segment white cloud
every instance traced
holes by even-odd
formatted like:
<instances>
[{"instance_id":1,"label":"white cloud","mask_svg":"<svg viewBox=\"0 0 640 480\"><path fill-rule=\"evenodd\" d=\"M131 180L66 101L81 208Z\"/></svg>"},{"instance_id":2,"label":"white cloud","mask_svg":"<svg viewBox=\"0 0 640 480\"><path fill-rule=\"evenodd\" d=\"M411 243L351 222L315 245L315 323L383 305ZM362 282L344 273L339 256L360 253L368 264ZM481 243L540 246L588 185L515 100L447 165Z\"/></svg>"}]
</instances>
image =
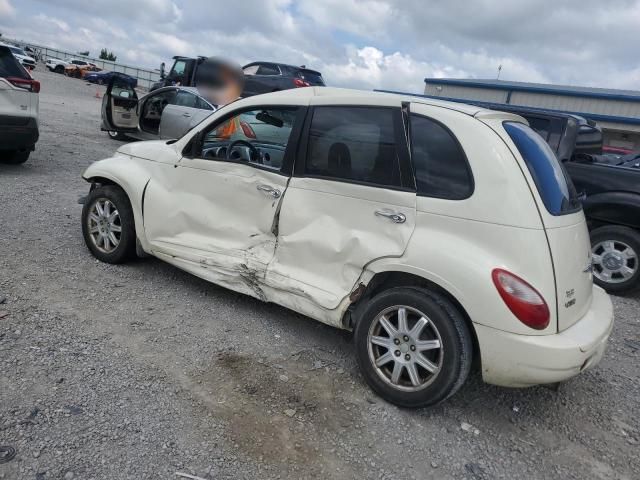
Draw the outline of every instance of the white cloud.
<instances>
[{"instance_id":1,"label":"white cloud","mask_svg":"<svg viewBox=\"0 0 640 480\"><path fill-rule=\"evenodd\" d=\"M157 68L161 61L169 62L172 55L213 55L229 57L242 64L254 60L269 60L308 66L320 70L329 84L359 88L383 88L422 92L424 77L460 77L495 78L499 64L503 66L501 79L610 87L640 88L637 60L637 27L640 23L640 0L564 0L547 9L547 0L521 0L514 2L499 0L449 0L445 2L413 0L186 0L112 0L107 4L82 0L0 0L0 30L7 36L63 48L70 51L89 50L94 54L105 47L128 63Z\"/></svg>"},{"instance_id":2,"label":"white cloud","mask_svg":"<svg viewBox=\"0 0 640 480\"><path fill-rule=\"evenodd\" d=\"M9 17L14 15L15 11L14 7L12 5L9 0L0 0L0 18L5 17Z\"/></svg>"}]
</instances>

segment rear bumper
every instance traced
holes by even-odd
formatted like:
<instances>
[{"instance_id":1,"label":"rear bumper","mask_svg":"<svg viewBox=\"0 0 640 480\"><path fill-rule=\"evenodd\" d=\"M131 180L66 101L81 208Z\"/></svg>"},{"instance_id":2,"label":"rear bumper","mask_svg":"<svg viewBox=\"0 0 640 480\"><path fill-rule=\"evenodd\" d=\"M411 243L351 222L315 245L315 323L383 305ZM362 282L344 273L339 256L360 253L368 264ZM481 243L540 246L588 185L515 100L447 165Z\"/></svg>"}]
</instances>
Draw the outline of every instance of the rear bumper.
<instances>
[{"instance_id":1,"label":"rear bumper","mask_svg":"<svg viewBox=\"0 0 640 480\"><path fill-rule=\"evenodd\" d=\"M30 117L6 117L0 116L0 150L14 150L31 149L36 143L39 137L39 133L38 124L36 118Z\"/></svg>"},{"instance_id":2,"label":"rear bumper","mask_svg":"<svg viewBox=\"0 0 640 480\"><path fill-rule=\"evenodd\" d=\"M476 324L475 327L481 353L483 380L488 383L508 387L525 387L534 385L560 382L569 379L598 364L604 355L606 344L613 327L613 309L610 297L600 288L594 285L592 303L590 308L581 320L566 330L557 334L537 336L519 335Z\"/></svg>"}]
</instances>

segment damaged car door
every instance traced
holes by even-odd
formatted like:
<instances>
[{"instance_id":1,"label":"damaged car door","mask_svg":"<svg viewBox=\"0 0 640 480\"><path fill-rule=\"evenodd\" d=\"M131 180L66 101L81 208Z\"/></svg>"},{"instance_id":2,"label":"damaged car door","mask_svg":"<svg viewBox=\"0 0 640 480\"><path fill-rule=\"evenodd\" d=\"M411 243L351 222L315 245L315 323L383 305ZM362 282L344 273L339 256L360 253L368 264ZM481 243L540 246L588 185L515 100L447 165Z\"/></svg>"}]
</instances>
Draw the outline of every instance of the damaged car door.
<instances>
[{"instance_id":1,"label":"damaged car door","mask_svg":"<svg viewBox=\"0 0 640 480\"><path fill-rule=\"evenodd\" d=\"M175 168L164 170L150 181L146 189L144 201L144 228L155 254L195 274L238 291L264 299L260 286L267 265L273 257L276 245L277 215L292 169L295 147L304 108L286 107L253 107L249 110L231 112L209 126L196 136L190 152L176 163Z\"/></svg>"},{"instance_id":2,"label":"damaged car door","mask_svg":"<svg viewBox=\"0 0 640 480\"><path fill-rule=\"evenodd\" d=\"M415 226L416 208L415 180L412 173L400 102L384 107L340 105L322 105L323 98L315 98L301 140L301 155L296 158L295 170L281 208L277 252L267 272L267 283L277 289L290 291L298 296L297 301L286 298L280 300L292 308L309 310L306 305L312 309L333 310L354 288L366 265L381 257L402 256Z\"/></svg>"}]
</instances>

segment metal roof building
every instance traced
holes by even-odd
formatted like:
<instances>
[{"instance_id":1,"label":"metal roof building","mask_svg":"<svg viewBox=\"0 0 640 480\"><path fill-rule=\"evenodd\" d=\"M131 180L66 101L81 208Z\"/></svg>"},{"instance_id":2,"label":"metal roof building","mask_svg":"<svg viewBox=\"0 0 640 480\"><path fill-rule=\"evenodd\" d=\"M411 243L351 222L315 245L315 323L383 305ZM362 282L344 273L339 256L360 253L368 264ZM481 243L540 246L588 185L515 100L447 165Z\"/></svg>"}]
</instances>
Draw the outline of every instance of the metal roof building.
<instances>
[{"instance_id":1,"label":"metal roof building","mask_svg":"<svg viewBox=\"0 0 640 480\"><path fill-rule=\"evenodd\" d=\"M485 79L445 79L425 78L425 95L446 100L461 101L465 100L507 104L576 114L595 121L603 129L605 145L635 150L640 150L640 91L553 85Z\"/></svg>"}]
</instances>

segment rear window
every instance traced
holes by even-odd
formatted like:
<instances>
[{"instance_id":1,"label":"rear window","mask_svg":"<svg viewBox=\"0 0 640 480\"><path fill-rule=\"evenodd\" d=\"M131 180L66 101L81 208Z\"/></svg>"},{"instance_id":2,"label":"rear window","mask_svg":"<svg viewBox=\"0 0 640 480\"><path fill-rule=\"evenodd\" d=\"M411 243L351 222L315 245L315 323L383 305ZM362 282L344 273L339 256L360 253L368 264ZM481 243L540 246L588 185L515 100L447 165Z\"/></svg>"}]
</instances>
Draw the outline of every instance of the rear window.
<instances>
[{"instance_id":1,"label":"rear window","mask_svg":"<svg viewBox=\"0 0 640 480\"><path fill-rule=\"evenodd\" d=\"M325 84L321 74L318 72L310 70L300 70L298 73L299 78L306 81L311 85L316 86L324 86Z\"/></svg>"},{"instance_id":2,"label":"rear window","mask_svg":"<svg viewBox=\"0 0 640 480\"><path fill-rule=\"evenodd\" d=\"M575 212L581 210L581 205L577 198L575 189L564 168L544 139L528 126L518 122L504 122L504 127L521 154L532 176L538 191L547 210L553 215L561 215Z\"/></svg>"},{"instance_id":3,"label":"rear window","mask_svg":"<svg viewBox=\"0 0 640 480\"><path fill-rule=\"evenodd\" d=\"M26 70L23 68L10 51L9 48L0 46L0 77L16 77L26 79L30 79L30 77Z\"/></svg>"}]
</instances>

